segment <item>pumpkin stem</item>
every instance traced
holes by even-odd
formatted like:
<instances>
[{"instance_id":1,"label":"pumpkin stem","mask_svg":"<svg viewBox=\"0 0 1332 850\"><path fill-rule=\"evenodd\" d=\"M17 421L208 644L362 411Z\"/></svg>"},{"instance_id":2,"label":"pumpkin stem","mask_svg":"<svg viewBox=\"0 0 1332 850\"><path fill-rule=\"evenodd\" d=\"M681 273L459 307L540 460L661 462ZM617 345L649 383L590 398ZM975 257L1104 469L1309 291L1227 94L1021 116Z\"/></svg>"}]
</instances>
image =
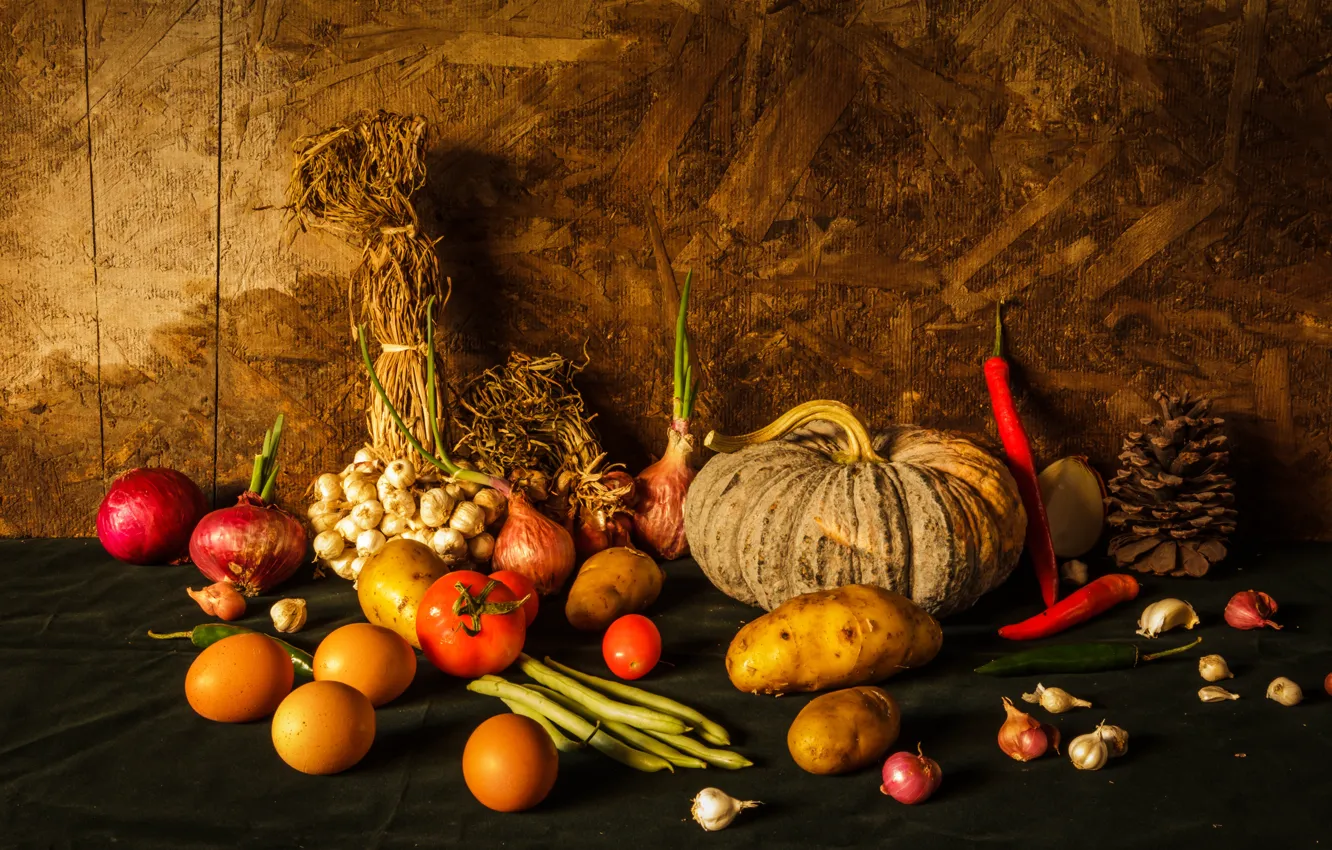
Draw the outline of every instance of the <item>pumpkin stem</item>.
<instances>
[{"instance_id":1,"label":"pumpkin stem","mask_svg":"<svg viewBox=\"0 0 1332 850\"><path fill-rule=\"evenodd\" d=\"M867 462L885 462L874 450L871 438L865 425L851 408L840 402L828 400L814 400L792 408L768 425L755 431L731 437L711 430L704 439L704 445L718 452L731 453L746 447L782 438L793 430L815 420L825 420L841 427L847 433L848 449L833 458L844 463Z\"/></svg>"}]
</instances>

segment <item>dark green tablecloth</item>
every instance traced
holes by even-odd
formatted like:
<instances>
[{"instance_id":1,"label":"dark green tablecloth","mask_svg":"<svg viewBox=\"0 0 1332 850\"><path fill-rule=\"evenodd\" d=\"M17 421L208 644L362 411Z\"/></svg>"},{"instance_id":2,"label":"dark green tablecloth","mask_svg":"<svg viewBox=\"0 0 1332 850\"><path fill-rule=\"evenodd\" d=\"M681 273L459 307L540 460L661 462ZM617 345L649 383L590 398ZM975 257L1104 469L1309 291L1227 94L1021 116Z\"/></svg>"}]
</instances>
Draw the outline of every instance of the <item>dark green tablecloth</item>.
<instances>
[{"instance_id":1,"label":"dark green tablecloth","mask_svg":"<svg viewBox=\"0 0 1332 850\"><path fill-rule=\"evenodd\" d=\"M529 813L497 816L476 803L462 784L459 758L469 731L503 705L471 693L425 664L406 695L378 712L378 739L364 762L339 777L308 777L286 767L272 750L267 723L220 725L196 717L183 698L183 680L195 651L187 643L150 641L145 631L186 629L205 619L183 589L203 582L192 567L137 568L114 563L94 541L0 541L0 846L242 847L627 846L959 846L979 842L993 846L1136 847L1230 846L1265 838L1301 848L1327 836L1332 703L1320 684L1331 667L1332 547L1288 546L1236 554L1213 579L1147 579L1139 601L1062 637L1070 640L1133 639L1134 622L1145 603L1172 594L1191 600L1202 618L1203 650L1224 654L1237 676L1226 684L1244 697L1236 702L1200 704L1196 656L1128 671L1045 677L1097 706L1054 719L1067 739L1093 728L1102 717L1131 731L1130 753L1099 772L1076 772L1063 756L1018 765L1001 754L994 740L1003 718L999 697L1033 689L1037 677L996 681L970 671L1010 645L993 636L994 625L1032 612L1036 591L1025 571L968 613L946 621L944 650L935 663L886 683L904 711L900 749L922 744L945 770L942 790L924 806L904 807L879 794L877 769L835 778L810 777L793 765L784 745L789 722L810 697L765 698L738 693L724 676L723 654L736 628L759 613L721 596L688 561L670 565L668 586L652 613L665 638L663 663L644 684L696 705L731 728L736 744L757 766L740 772L680 770L673 775L636 773L592 752L562 756L558 785L544 804ZM284 591L310 600L310 624L292 640L310 649L333 628L361 618L349 583L300 579ZM604 671L596 641L572 632L552 603L529 634L528 649L592 671ZM689 818L689 799L707 784L765 803L724 832L706 835ZM1278 598L1285 631L1235 631L1220 621L1229 594L1253 586ZM1280 674L1294 678L1307 692L1305 704L1287 709L1263 698L1266 682ZM244 625L266 629L270 597L253 601ZM1174 645L1188 633L1176 632L1156 643Z\"/></svg>"}]
</instances>

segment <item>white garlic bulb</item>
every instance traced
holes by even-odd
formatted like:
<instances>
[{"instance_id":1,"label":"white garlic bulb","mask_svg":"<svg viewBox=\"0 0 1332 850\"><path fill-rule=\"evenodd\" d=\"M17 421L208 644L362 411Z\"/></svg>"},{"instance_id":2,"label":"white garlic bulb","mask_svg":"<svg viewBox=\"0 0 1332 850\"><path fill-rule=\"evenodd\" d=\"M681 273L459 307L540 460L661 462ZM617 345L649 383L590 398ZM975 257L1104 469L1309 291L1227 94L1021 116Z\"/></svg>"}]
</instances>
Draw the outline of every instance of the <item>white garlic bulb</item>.
<instances>
[{"instance_id":1,"label":"white garlic bulb","mask_svg":"<svg viewBox=\"0 0 1332 850\"><path fill-rule=\"evenodd\" d=\"M383 501L384 511L409 519L416 515L416 499L410 491L394 489L388 492Z\"/></svg>"},{"instance_id":2,"label":"white garlic bulb","mask_svg":"<svg viewBox=\"0 0 1332 850\"><path fill-rule=\"evenodd\" d=\"M468 495L458 482L451 479L443 485L445 491L455 505L460 502L468 501Z\"/></svg>"},{"instance_id":3,"label":"white garlic bulb","mask_svg":"<svg viewBox=\"0 0 1332 850\"><path fill-rule=\"evenodd\" d=\"M458 504L455 508L449 520L449 527L461 533L463 537L470 539L484 531L485 523L485 513L483 508L475 503L466 501Z\"/></svg>"},{"instance_id":4,"label":"white garlic bulb","mask_svg":"<svg viewBox=\"0 0 1332 850\"><path fill-rule=\"evenodd\" d=\"M376 555L386 542L385 536L376 528L360 531L356 539L356 552L359 557L368 557Z\"/></svg>"},{"instance_id":5,"label":"white garlic bulb","mask_svg":"<svg viewBox=\"0 0 1332 850\"><path fill-rule=\"evenodd\" d=\"M1104 766L1109 757L1109 749L1099 730L1075 737L1068 745L1068 755L1074 766L1082 770L1099 770Z\"/></svg>"},{"instance_id":6,"label":"white garlic bulb","mask_svg":"<svg viewBox=\"0 0 1332 850\"><path fill-rule=\"evenodd\" d=\"M364 447L356 451L354 458L354 463L360 464L361 463L373 462L375 458L374 454L368 447Z\"/></svg>"},{"instance_id":7,"label":"white garlic bulb","mask_svg":"<svg viewBox=\"0 0 1332 850\"><path fill-rule=\"evenodd\" d=\"M342 488L342 482L338 475L331 473L324 473L317 478L315 484L315 492L321 501L328 501L342 498L343 493Z\"/></svg>"},{"instance_id":8,"label":"white garlic bulb","mask_svg":"<svg viewBox=\"0 0 1332 850\"><path fill-rule=\"evenodd\" d=\"M453 479L454 481L462 491L467 499L470 499L478 493L484 485L476 482L459 479ZM458 460L457 464L460 468L470 470L475 470L475 465L466 460Z\"/></svg>"},{"instance_id":9,"label":"white garlic bulb","mask_svg":"<svg viewBox=\"0 0 1332 850\"><path fill-rule=\"evenodd\" d=\"M348 515L345 511L334 511L313 517L311 520L311 526L317 534L334 529L339 521L340 521Z\"/></svg>"},{"instance_id":10,"label":"white garlic bulb","mask_svg":"<svg viewBox=\"0 0 1332 850\"><path fill-rule=\"evenodd\" d=\"M445 524L448 520L457 502L442 488L434 488L427 491L420 497L419 514L421 522L428 527L437 528Z\"/></svg>"},{"instance_id":11,"label":"white garlic bulb","mask_svg":"<svg viewBox=\"0 0 1332 850\"><path fill-rule=\"evenodd\" d=\"M1303 699L1303 693L1301 687L1292 680L1286 677L1278 677L1270 683L1266 692L1266 697L1275 701L1284 706L1293 706L1299 704Z\"/></svg>"},{"instance_id":12,"label":"white garlic bulb","mask_svg":"<svg viewBox=\"0 0 1332 850\"><path fill-rule=\"evenodd\" d=\"M343 490L347 501L354 505L377 497L374 483L364 476L354 474L348 476L343 482Z\"/></svg>"},{"instance_id":13,"label":"white garlic bulb","mask_svg":"<svg viewBox=\"0 0 1332 850\"><path fill-rule=\"evenodd\" d=\"M281 633L291 633L301 630L307 621L307 603L305 599L299 598L284 598L273 605L270 609L270 616L273 622L275 630Z\"/></svg>"},{"instance_id":14,"label":"white garlic bulb","mask_svg":"<svg viewBox=\"0 0 1332 850\"><path fill-rule=\"evenodd\" d=\"M1169 598L1154 602L1145 609L1139 620L1137 634L1150 638L1154 638L1165 632L1178 627L1183 627L1191 630L1200 621L1191 605L1181 599Z\"/></svg>"},{"instance_id":15,"label":"white garlic bulb","mask_svg":"<svg viewBox=\"0 0 1332 850\"><path fill-rule=\"evenodd\" d=\"M1100 734L1108 749L1109 755L1112 758L1123 756L1128 751L1129 733L1121 727L1105 724L1103 721L1096 731Z\"/></svg>"},{"instance_id":16,"label":"white garlic bulb","mask_svg":"<svg viewBox=\"0 0 1332 850\"><path fill-rule=\"evenodd\" d=\"M390 486L399 489L406 489L412 486L417 480L417 469L410 459L398 459L389 463L386 467L383 478L387 479Z\"/></svg>"},{"instance_id":17,"label":"white garlic bulb","mask_svg":"<svg viewBox=\"0 0 1332 850\"><path fill-rule=\"evenodd\" d=\"M375 480L376 496L382 502L388 494L401 488L395 487L387 476L382 475Z\"/></svg>"},{"instance_id":18,"label":"white garlic bulb","mask_svg":"<svg viewBox=\"0 0 1332 850\"><path fill-rule=\"evenodd\" d=\"M458 564L468 556L468 543L461 533L452 528L445 528L435 531L430 540L430 546L440 557L446 565Z\"/></svg>"},{"instance_id":19,"label":"white garlic bulb","mask_svg":"<svg viewBox=\"0 0 1332 850\"><path fill-rule=\"evenodd\" d=\"M365 556L358 556L351 562L350 567L351 579L355 582L363 568L370 558Z\"/></svg>"},{"instance_id":20,"label":"white garlic bulb","mask_svg":"<svg viewBox=\"0 0 1332 850\"><path fill-rule=\"evenodd\" d=\"M701 790L692 801L691 814L696 822L707 831L717 831L729 826L741 811L761 805L759 801L743 801L731 797L719 789L711 787Z\"/></svg>"},{"instance_id":21,"label":"white garlic bulb","mask_svg":"<svg viewBox=\"0 0 1332 850\"><path fill-rule=\"evenodd\" d=\"M327 565L336 575L347 580L354 580L355 575L352 569L353 562L358 559L354 549L346 549L340 556L326 560Z\"/></svg>"},{"instance_id":22,"label":"white garlic bulb","mask_svg":"<svg viewBox=\"0 0 1332 850\"><path fill-rule=\"evenodd\" d=\"M492 556L496 539L491 534L483 532L467 541L469 555L472 560L479 564L489 562Z\"/></svg>"},{"instance_id":23,"label":"white garlic bulb","mask_svg":"<svg viewBox=\"0 0 1332 850\"><path fill-rule=\"evenodd\" d=\"M484 511L485 523L488 527L494 524L502 516L508 501L504 495L495 489L487 487L480 490L472 499L473 503L481 506Z\"/></svg>"},{"instance_id":24,"label":"white garlic bulb","mask_svg":"<svg viewBox=\"0 0 1332 850\"><path fill-rule=\"evenodd\" d=\"M349 505L341 500L341 489L339 489L337 496L333 499L317 501L311 504L307 511L307 516L313 518L328 513L349 509Z\"/></svg>"},{"instance_id":25,"label":"white garlic bulb","mask_svg":"<svg viewBox=\"0 0 1332 850\"><path fill-rule=\"evenodd\" d=\"M382 519L378 529L388 538L398 537L408 530L408 520L399 515L386 513Z\"/></svg>"},{"instance_id":26,"label":"white garlic bulb","mask_svg":"<svg viewBox=\"0 0 1332 850\"><path fill-rule=\"evenodd\" d=\"M399 534L400 538L414 541L426 545L430 545L430 531L419 529L410 529Z\"/></svg>"},{"instance_id":27,"label":"white garlic bulb","mask_svg":"<svg viewBox=\"0 0 1332 850\"><path fill-rule=\"evenodd\" d=\"M362 531L359 525L357 525L353 517L349 515L339 520L335 526L335 531L341 535L347 542L355 541Z\"/></svg>"},{"instance_id":28,"label":"white garlic bulb","mask_svg":"<svg viewBox=\"0 0 1332 850\"><path fill-rule=\"evenodd\" d=\"M384 506L379 501L372 499L356 505L351 512L351 517L360 529L367 530L377 527L385 514Z\"/></svg>"},{"instance_id":29,"label":"white garlic bulb","mask_svg":"<svg viewBox=\"0 0 1332 850\"><path fill-rule=\"evenodd\" d=\"M312 544L315 555L320 558L327 560L338 558L344 551L346 541L340 533L334 530L329 530L317 534Z\"/></svg>"}]
</instances>

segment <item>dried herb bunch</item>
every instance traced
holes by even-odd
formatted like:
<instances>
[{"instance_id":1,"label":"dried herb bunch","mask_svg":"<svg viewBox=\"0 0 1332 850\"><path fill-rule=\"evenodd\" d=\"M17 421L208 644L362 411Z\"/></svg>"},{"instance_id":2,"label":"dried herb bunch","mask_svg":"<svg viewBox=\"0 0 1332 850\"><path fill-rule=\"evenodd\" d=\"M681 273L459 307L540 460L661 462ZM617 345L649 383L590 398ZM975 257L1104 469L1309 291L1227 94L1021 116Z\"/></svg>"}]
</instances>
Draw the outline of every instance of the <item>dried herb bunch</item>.
<instances>
[{"instance_id":1,"label":"dried herb bunch","mask_svg":"<svg viewBox=\"0 0 1332 850\"><path fill-rule=\"evenodd\" d=\"M548 507L562 519L570 518L576 513L613 512L626 509L624 503L633 486L627 475L607 476L621 465L606 465L607 453L603 450L589 414L572 380L584 367L556 354L536 358L514 351L503 366L491 368L472 379L459 395L461 436L455 446L466 447L481 470L500 477L508 475L517 480L533 474L550 482Z\"/></svg>"},{"instance_id":2,"label":"dried herb bunch","mask_svg":"<svg viewBox=\"0 0 1332 850\"><path fill-rule=\"evenodd\" d=\"M1210 398L1191 398L1186 390L1179 398L1159 390L1155 397L1160 406L1161 414L1141 420L1145 430L1128 434L1119 457L1123 466L1108 484L1109 524L1118 531L1108 546L1118 566L1160 574L1202 576L1228 553L1224 543L1235 527L1233 480L1226 471L1229 459L1228 440L1222 429L1225 420L1210 415Z\"/></svg>"},{"instance_id":3,"label":"dried herb bunch","mask_svg":"<svg viewBox=\"0 0 1332 850\"><path fill-rule=\"evenodd\" d=\"M375 367L387 394L416 438L428 449L435 447L427 418L427 370L424 325L429 297L441 294L441 276L433 242L422 233L410 196L424 183L426 123L420 116L402 116L381 111L303 138L294 143L295 160L286 203L291 217L303 229L329 229L362 249L362 260L351 280L348 294L353 340L358 323L367 323L380 348ZM370 447L384 460L406 456L411 452L378 393L370 392L367 403L367 424ZM448 302L449 281L444 280L441 307ZM438 418L442 413L439 405L431 413Z\"/></svg>"}]
</instances>

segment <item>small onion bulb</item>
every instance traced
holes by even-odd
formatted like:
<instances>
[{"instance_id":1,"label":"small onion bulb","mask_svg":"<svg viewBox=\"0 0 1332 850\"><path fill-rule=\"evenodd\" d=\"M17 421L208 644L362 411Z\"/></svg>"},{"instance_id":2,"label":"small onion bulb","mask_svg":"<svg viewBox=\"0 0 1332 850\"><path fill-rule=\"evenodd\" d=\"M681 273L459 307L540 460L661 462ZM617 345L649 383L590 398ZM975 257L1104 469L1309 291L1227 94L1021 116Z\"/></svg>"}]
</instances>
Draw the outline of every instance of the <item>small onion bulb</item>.
<instances>
[{"instance_id":1,"label":"small onion bulb","mask_svg":"<svg viewBox=\"0 0 1332 850\"><path fill-rule=\"evenodd\" d=\"M723 829L730 825L741 811L761 805L759 801L744 801L733 798L716 787L708 787L699 792L692 801L691 813L695 821L707 831L715 831Z\"/></svg>"},{"instance_id":2,"label":"small onion bulb","mask_svg":"<svg viewBox=\"0 0 1332 850\"><path fill-rule=\"evenodd\" d=\"M400 516L406 519L411 519L416 513L416 500L411 492L403 490L392 490L382 499L384 510L389 513Z\"/></svg>"},{"instance_id":3,"label":"small onion bulb","mask_svg":"<svg viewBox=\"0 0 1332 850\"><path fill-rule=\"evenodd\" d=\"M321 501L340 499L343 495L341 479L334 473L324 473L317 478L315 484L315 491Z\"/></svg>"},{"instance_id":4,"label":"small onion bulb","mask_svg":"<svg viewBox=\"0 0 1332 850\"><path fill-rule=\"evenodd\" d=\"M359 557L370 557L379 552L386 542L385 536L376 528L360 531L356 539L356 552Z\"/></svg>"},{"instance_id":5,"label":"small onion bulb","mask_svg":"<svg viewBox=\"0 0 1332 850\"><path fill-rule=\"evenodd\" d=\"M356 505L351 512L352 519L360 529L365 530L377 528L385 513L384 506L378 501L372 499Z\"/></svg>"},{"instance_id":6,"label":"small onion bulb","mask_svg":"<svg viewBox=\"0 0 1332 850\"><path fill-rule=\"evenodd\" d=\"M444 528L434 532L430 539L430 546L440 557L446 565L456 564L464 560L468 554L468 543L461 533L452 528Z\"/></svg>"},{"instance_id":7,"label":"small onion bulb","mask_svg":"<svg viewBox=\"0 0 1332 850\"><path fill-rule=\"evenodd\" d=\"M410 459L399 459L389 462L382 477L388 480L389 485L398 489L407 489L417 480L417 469Z\"/></svg>"},{"instance_id":8,"label":"small onion bulb","mask_svg":"<svg viewBox=\"0 0 1332 850\"><path fill-rule=\"evenodd\" d=\"M419 513L421 521L428 527L437 528L445 524L451 515L457 502L444 488L434 488L425 492L420 498Z\"/></svg>"},{"instance_id":9,"label":"small onion bulb","mask_svg":"<svg viewBox=\"0 0 1332 850\"><path fill-rule=\"evenodd\" d=\"M316 556L326 560L335 559L342 555L346 547L344 538L338 531L329 530L317 534L313 542L313 549Z\"/></svg>"}]
</instances>

